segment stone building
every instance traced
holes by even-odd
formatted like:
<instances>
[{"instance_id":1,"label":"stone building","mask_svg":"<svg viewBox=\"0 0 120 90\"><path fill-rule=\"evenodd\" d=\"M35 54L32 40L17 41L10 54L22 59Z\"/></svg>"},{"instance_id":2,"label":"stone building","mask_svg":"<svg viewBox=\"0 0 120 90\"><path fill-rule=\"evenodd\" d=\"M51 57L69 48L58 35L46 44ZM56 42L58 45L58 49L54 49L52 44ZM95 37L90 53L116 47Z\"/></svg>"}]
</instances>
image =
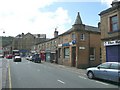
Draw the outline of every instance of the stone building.
<instances>
[{"instance_id":1,"label":"stone building","mask_svg":"<svg viewBox=\"0 0 120 90\"><path fill-rule=\"evenodd\" d=\"M103 11L99 14L101 19L100 24L101 22L100 28L101 26L101 37L102 45L101 43L102 51L102 62L117 61L119 61L120 63L120 54L119 56L120 50L120 1L118 1L114 0L111 5L113 6Z\"/></svg>"},{"instance_id":2,"label":"stone building","mask_svg":"<svg viewBox=\"0 0 120 90\"><path fill-rule=\"evenodd\" d=\"M12 45L12 50L15 49L21 50L19 51L25 55L25 53L30 52L31 51L31 47L37 43L39 43L46 40L46 34L33 34L29 33L25 34L24 33L17 35L14 39Z\"/></svg>"},{"instance_id":3,"label":"stone building","mask_svg":"<svg viewBox=\"0 0 120 90\"><path fill-rule=\"evenodd\" d=\"M33 47L36 48L40 52L44 52L45 58L46 56L46 61L51 61L55 60L56 63L64 65L71 66L79 68L84 68L92 66L95 66L101 63L101 52L100 54L101 48L100 31L97 27L90 26L83 24L80 15L78 11L78 14L76 18L75 22L71 29L70 29L62 34L58 35L54 34L57 35L53 38L47 41L43 42L40 43ZM56 30L55 31L56 33Z\"/></svg>"}]
</instances>

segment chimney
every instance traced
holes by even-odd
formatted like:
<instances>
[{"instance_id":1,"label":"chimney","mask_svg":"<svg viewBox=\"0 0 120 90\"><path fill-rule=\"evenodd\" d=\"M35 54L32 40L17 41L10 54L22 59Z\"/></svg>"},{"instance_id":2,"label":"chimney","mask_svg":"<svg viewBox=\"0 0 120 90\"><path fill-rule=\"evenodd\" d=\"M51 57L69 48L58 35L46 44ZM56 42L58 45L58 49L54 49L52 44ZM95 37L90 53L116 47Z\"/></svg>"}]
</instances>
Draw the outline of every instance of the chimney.
<instances>
[{"instance_id":1,"label":"chimney","mask_svg":"<svg viewBox=\"0 0 120 90\"><path fill-rule=\"evenodd\" d=\"M120 6L120 1L116 0L113 0L111 6L112 4L112 7Z\"/></svg>"},{"instance_id":2,"label":"chimney","mask_svg":"<svg viewBox=\"0 0 120 90\"><path fill-rule=\"evenodd\" d=\"M54 38L58 36L58 32L56 27L54 33Z\"/></svg>"},{"instance_id":3,"label":"chimney","mask_svg":"<svg viewBox=\"0 0 120 90\"><path fill-rule=\"evenodd\" d=\"M22 33L22 38L24 35L24 33Z\"/></svg>"}]
</instances>

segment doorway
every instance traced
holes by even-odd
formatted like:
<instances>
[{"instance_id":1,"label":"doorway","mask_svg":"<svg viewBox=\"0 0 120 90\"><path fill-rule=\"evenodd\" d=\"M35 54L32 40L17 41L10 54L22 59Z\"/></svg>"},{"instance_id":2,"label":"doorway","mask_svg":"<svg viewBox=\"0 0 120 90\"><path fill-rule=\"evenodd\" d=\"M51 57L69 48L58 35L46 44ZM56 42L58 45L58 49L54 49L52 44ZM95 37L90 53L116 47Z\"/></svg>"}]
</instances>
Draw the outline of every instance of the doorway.
<instances>
[{"instance_id":1,"label":"doorway","mask_svg":"<svg viewBox=\"0 0 120 90\"><path fill-rule=\"evenodd\" d=\"M72 66L75 67L76 67L76 47L72 47Z\"/></svg>"}]
</instances>

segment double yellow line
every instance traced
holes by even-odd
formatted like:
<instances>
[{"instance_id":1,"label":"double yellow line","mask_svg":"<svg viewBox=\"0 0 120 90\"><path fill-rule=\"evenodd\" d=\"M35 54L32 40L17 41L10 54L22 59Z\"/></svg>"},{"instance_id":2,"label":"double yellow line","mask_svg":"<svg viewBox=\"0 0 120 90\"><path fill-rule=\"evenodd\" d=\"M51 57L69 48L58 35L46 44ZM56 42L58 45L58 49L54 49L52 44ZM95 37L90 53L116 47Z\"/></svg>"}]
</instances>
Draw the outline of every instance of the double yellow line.
<instances>
[{"instance_id":1,"label":"double yellow line","mask_svg":"<svg viewBox=\"0 0 120 90\"><path fill-rule=\"evenodd\" d=\"M8 79L9 83L9 89L12 90L12 86L11 79L11 73L10 66L10 62L8 65L8 77L9 81Z\"/></svg>"}]
</instances>

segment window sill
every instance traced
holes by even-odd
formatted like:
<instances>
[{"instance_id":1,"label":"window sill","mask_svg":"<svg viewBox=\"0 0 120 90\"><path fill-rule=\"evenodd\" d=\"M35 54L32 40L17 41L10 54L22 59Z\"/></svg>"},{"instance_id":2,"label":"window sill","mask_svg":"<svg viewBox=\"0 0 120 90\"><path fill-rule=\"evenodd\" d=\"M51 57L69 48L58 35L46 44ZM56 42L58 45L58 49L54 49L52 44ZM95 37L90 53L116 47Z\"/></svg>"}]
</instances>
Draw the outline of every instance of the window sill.
<instances>
[{"instance_id":1,"label":"window sill","mask_svg":"<svg viewBox=\"0 0 120 90\"><path fill-rule=\"evenodd\" d=\"M115 33L120 32L120 30L116 31L107 32L109 33L107 34L111 34Z\"/></svg>"}]
</instances>

